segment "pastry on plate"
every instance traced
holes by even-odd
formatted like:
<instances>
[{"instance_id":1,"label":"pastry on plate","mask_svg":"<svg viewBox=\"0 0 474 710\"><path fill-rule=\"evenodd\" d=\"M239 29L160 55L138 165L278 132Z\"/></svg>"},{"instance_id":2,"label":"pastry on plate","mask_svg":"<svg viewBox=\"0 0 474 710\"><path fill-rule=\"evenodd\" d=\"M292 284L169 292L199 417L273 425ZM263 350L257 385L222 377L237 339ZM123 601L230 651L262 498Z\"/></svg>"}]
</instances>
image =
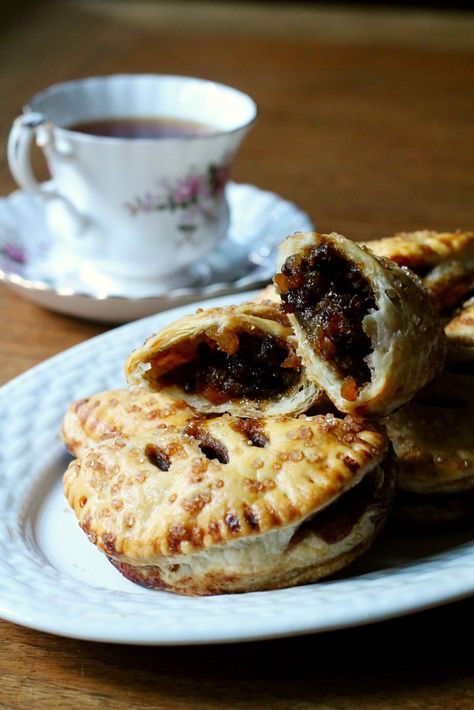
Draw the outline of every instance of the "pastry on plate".
<instances>
[{"instance_id":1,"label":"pastry on plate","mask_svg":"<svg viewBox=\"0 0 474 710\"><path fill-rule=\"evenodd\" d=\"M442 312L448 311L461 302L474 290L474 232L463 231L449 232L440 232L428 230L400 233L394 236L367 242L366 246L377 255L391 259L401 266L406 266L421 277L437 309Z\"/></svg>"},{"instance_id":2,"label":"pastry on plate","mask_svg":"<svg viewBox=\"0 0 474 710\"><path fill-rule=\"evenodd\" d=\"M187 594L203 595L281 588L315 581L342 569L368 549L387 514L392 498L394 478L390 465L386 463L387 435L369 423L349 417L341 420L333 416L299 417L279 416L251 420L227 416L190 421L183 433L166 429L155 435L142 433L130 439L106 440L69 465L64 477L65 494L81 526L90 539L128 579L146 586Z\"/></svg>"},{"instance_id":3,"label":"pastry on plate","mask_svg":"<svg viewBox=\"0 0 474 710\"><path fill-rule=\"evenodd\" d=\"M191 406L204 413L231 413L238 416L258 416L303 413L320 397L320 387L308 380L296 351L296 343L286 315L272 302L263 302L203 310L174 322L146 340L144 344L132 353L125 365L126 374L129 385L184 400Z\"/></svg>"},{"instance_id":4,"label":"pastry on plate","mask_svg":"<svg viewBox=\"0 0 474 710\"><path fill-rule=\"evenodd\" d=\"M444 522L468 522L473 520L474 504L474 378L446 372L419 393L416 398L396 412L384 419L388 435L393 444L399 494L398 512L403 511L403 517L427 523Z\"/></svg>"},{"instance_id":5,"label":"pastry on plate","mask_svg":"<svg viewBox=\"0 0 474 710\"><path fill-rule=\"evenodd\" d=\"M443 263L435 267L422 279L425 287L429 293L432 301L438 311L445 315L450 315L463 301L468 296L474 292L474 258L470 261L458 261L454 260Z\"/></svg>"},{"instance_id":6,"label":"pastry on plate","mask_svg":"<svg viewBox=\"0 0 474 710\"><path fill-rule=\"evenodd\" d=\"M197 413L182 400L174 400L159 393L152 393L141 391L134 392L124 389L119 389L102 392L73 402L68 409L62 423L61 435L68 449L74 457L81 455L91 446L105 440L119 437L128 438L141 432L153 434L169 426L181 427Z\"/></svg>"},{"instance_id":7,"label":"pastry on plate","mask_svg":"<svg viewBox=\"0 0 474 710\"><path fill-rule=\"evenodd\" d=\"M338 234L296 233L280 246L275 284L280 294L283 309L288 313L298 342L298 352L306 368L307 376L320 384L339 411L361 415L379 415L388 413L406 402L441 370L444 364L446 343L441 322L417 276L388 260L378 258L368 250Z\"/></svg>"},{"instance_id":8,"label":"pastry on plate","mask_svg":"<svg viewBox=\"0 0 474 710\"><path fill-rule=\"evenodd\" d=\"M442 263L453 260L474 260L474 232L465 231L445 232L439 232L432 230L419 230L411 232L402 232L390 237L365 242L365 246L369 247L376 255L384 257L396 262L399 266L406 266L422 277L432 268Z\"/></svg>"},{"instance_id":9,"label":"pastry on plate","mask_svg":"<svg viewBox=\"0 0 474 710\"><path fill-rule=\"evenodd\" d=\"M459 310L450 321L446 324L445 328L448 344L447 359L449 368L454 370L457 369L467 370L474 374L474 299L469 299Z\"/></svg>"}]
</instances>

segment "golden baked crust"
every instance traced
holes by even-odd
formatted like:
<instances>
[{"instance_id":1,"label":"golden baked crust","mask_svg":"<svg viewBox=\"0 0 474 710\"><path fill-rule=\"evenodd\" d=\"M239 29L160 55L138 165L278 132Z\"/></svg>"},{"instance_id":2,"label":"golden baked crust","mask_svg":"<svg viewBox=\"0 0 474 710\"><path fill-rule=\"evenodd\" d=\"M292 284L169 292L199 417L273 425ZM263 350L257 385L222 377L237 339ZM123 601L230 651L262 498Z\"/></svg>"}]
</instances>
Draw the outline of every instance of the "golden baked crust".
<instances>
[{"instance_id":1,"label":"golden baked crust","mask_svg":"<svg viewBox=\"0 0 474 710\"><path fill-rule=\"evenodd\" d=\"M269 588L311 581L344 566L367 547L385 517L389 504L392 476L380 466L387 449L386 435L362 421L325 416L292 418L287 416L255 420L244 420L226 415L217 418L190 422L186 436L166 429L159 436L139 435L128 441L121 439L100 444L71 463L64 477L65 494L81 525L93 543L108 556L121 571L135 581L187 593L201 594ZM370 473L374 474L349 523L323 520L312 528L308 520L363 482Z\"/></svg>"},{"instance_id":2,"label":"golden baked crust","mask_svg":"<svg viewBox=\"0 0 474 710\"><path fill-rule=\"evenodd\" d=\"M376 255L385 257L411 269L421 277L436 308L441 312L446 312L452 309L474 290L474 232L459 231L453 232L439 232L427 230L400 233L394 236L364 243Z\"/></svg>"},{"instance_id":3,"label":"golden baked crust","mask_svg":"<svg viewBox=\"0 0 474 710\"><path fill-rule=\"evenodd\" d=\"M198 414L182 400L174 400L160 393L153 393L140 390L134 392L123 389L102 392L73 402L68 409L63 420L61 431L62 439L73 456L80 456L90 447L102 441L118 437L127 438L142 433L156 434L168 426L181 427L191 418Z\"/></svg>"},{"instance_id":4,"label":"golden baked crust","mask_svg":"<svg viewBox=\"0 0 474 710\"><path fill-rule=\"evenodd\" d=\"M437 310L444 315L448 315L469 295L474 291L474 259L464 261L459 261L453 260L440 264L432 269L423 279L423 283L428 292L433 303Z\"/></svg>"},{"instance_id":5,"label":"golden baked crust","mask_svg":"<svg viewBox=\"0 0 474 710\"><path fill-rule=\"evenodd\" d=\"M416 398L401 409L388 417L384 421L395 452L398 483L400 490L421 494L440 494L474 490L474 378L445 372L441 377L426 388Z\"/></svg>"},{"instance_id":6,"label":"golden baked crust","mask_svg":"<svg viewBox=\"0 0 474 710\"><path fill-rule=\"evenodd\" d=\"M469 299L447 324L445 328L448 344L447 358L449 366L474 366L474 299Z\"/></svg>"},{"instance_id":7,"label":"golden baked crust","mask_svg":"<svg viewBox=\"0 0 474 710\"><path fill-rule=\"evenodd\" d=\"M297 233L283 242L280 248L275 281L298 341L298 352L306 368L308 377L319 383L340 411L363 415L388 413L406 402L441 370L444 364L446 344L442 324L418 278L408 270L400 268L393 262L376 257L367 249L337 234Z\"/></svg>"},{"instance_id":8,"label":"golden baked crust","mask_svg":"<svg viewBox=\"0 0 474 710\"><path fill-rule=\"evenodd\" d=\"M393 501L394 476L391 469L379 466L367 475L359 484L305 523L248 540L196 554L177 563L173 557L162 561L157 565L135 566L109 558L121 573L132 581L149 587L189 594L203 595L255 591L284 588L318 581L344 569L368 549L384 523Z\"/></svg>"},{"instance_id":9,"label":"golden baked crust","mask_svg":"<svg viewBox=\"0 0 474 710\"><path fill-rule=\"evenodd\" d=\"M261 303L249 303L238 306L203 310L174 322L146 340L144 344L130 355L125 365L126 374L129 385L183 399L194 408L205 413L230 413L240 416L262 416L304 412L320 397L320 388L308 380L296 354L296 343L286 315L273 303L266 301Z\"/></svg>"},{"instance_id":10,"label":"golden baked crust","mask_svg":"<svg viewBox=\"0 0 474 710\"><path fill-rule=\"evenodd\" d=\"M378 240L374 240L364 243L374 254L384 257L396 262L399 266L406 266L415 272L423 275L426 271L444 262L455 260L469 260L474 259L474 232L465 231L445 232L439 232L432 230L419 230L411 232L402 232L395 235Z\"/></svg>"}]
</instances>

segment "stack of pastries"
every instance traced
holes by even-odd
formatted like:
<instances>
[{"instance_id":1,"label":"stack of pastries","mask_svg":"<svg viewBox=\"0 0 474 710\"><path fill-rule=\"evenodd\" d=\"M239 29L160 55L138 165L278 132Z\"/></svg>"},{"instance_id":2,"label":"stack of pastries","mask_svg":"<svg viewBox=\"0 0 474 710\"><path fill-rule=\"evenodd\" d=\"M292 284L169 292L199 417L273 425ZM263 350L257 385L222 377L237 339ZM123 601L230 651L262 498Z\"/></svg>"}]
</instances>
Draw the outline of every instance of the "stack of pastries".
<instances>
[{"instance_id":1,"label":"stack of pastries","mask_svg":"<svg viewBox=\"0 0 474 710\"><path fill-rule=\"evenodd\" d=\"M467 371L474 348L473 306L454 312L474 287L474 233L415 232L359 245L337 234L296 233L280 245L274 291L258 302L204 310L178 320L147 339L125 362L128 389L104 392L72 404L63 420L62 437L74 457L64 476L65 494L85 534L126 578L146 586L186 594L213 594L274 589L316 581L341 570L369 549L392 508L397 488L397 509L414 508L419 519L432 521L436 513L420 511L420 504L441 510L474 489L474 465L469 426L457 427L459 409L471 413L470 376L448 372L460 362Z\"/></svg>"}]
</instances>

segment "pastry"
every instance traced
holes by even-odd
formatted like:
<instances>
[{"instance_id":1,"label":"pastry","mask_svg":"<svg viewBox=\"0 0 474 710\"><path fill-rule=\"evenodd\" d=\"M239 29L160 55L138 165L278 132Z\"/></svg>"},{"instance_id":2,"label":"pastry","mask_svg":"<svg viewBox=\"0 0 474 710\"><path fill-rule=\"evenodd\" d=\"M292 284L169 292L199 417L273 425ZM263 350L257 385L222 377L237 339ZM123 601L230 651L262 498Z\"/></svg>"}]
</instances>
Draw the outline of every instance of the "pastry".
<instances>
[{"instance_id":1,"label":"pastry","mask_svg":"<svg viewBox=\"0 0 474 710\"><path fill-rule=\"evenodd\" d=\"M146 586L189 594L211 594L280 588L315 581L343 568L367 549L388 513L393 489L393 476L390 466L383 463L388 444L384 433L363 420L325 416L291 418L286 416L248 420L226 415L210 419L192 420L183 433L164 428L159 434L141 433L128 440L121 438L100 443L70 464L64 476L65 494L81 526L91 540L127 578Z\"/></svg>"},{"instance_id":2,"label":"pastry","mask_svg":"<svg viewBox=\"0 0 474 710\"><path fill-rule=\"evenodd\" d=\"M474 509L474 378L445 372L442 376L420 392L414 400L383 420L394 449L398 488L400 493L398 509L403 511L404 518L411 518L429 523L448 521L461 521L472 520L471 515Z\"/></svg>"},{"instance_id":3,"label":"pastry","mask_svg":"<svg viewBox=\"0 0 474 710\"><path fill-rule=\"evenodd\" d=\"M434 305L439 312L446 315L452 314L453 311L466 297L474 292L474 259L470 261L459 261L453 260L440 264L432 269L423 279L424 286L427 290Z\"/></svg>"},{"instance_id":4,"label":"pastry","mask_svg":"<svg viewBox=\"0 0 474 710\"><path fill-rule=\"evenodd\" d=\"M182 426L197 413L181 400L173 400L159 393L152 393L141 391L133 392L124 389L101 392L90 397L77 400L70 405L63 420L61 432L62 438L71 454L75 456L81 455L89 448L104 440L120 437L126 438L141 433L155 434L167 426Z\"/></svg>"},{"instance_id":5,"label":"pastry","mask_svg":"<svg viewBox=\"0 0 474 710\"><path fill-rule=\"evenodd\" d=\"M337 234L298 233L281 243L278 260L278 273L274 280L282 301L282 307L289 315L298 343L298 352L306 368L307 376L320 384L339 411L361 415L382 415L394 410L406 402L441 370L444 364L446 344L441 321L417 277L409 271L388 260L378 258L368 250Z\"/></svg>"},{"instance_id":6,"label":"pastry","mask_svg":"<svg viewBox=\"0 0 474 710\"><path fill-rule=\"evenodd\" d=\"M447 359L449 368L455 370L474 373L474 299L469 299L446 325L445 328L448 344Z\"/></svg>"},{"instance_id":7,"label":"pastry","mask_svg":"<svg viewBox=\"0 0 474 710\"><path fill-rule=\"evenodd\" d=\"M279 304L280 302L280 298L273 283L269 284L263 289L258 293L254 300L259 303L269 301Z\"/></svg>"},{"instance_id":8,"label":"pastry","mask_svg":"<svg viewBox=\"0 0 474 710\"><path fill-rule=\"evenodd\" d=\"M366 242L366 246L376 255L386 257L401 265L409 268L421 277L437 309L442 312L448 311L461 302L470 293L474 290L474 232L439 232L427 230L400 233L392 237Z\"/></svg>"},{"instance_id":9,"label":"pastry","mask_svg":"<svg viewBox=\"0 0 474 710\"><path fill-rule=\"evenodd\" d=\"M185 400L191 406L204 413L230 413L240 416L262 416L304 412L321 396L319 387L307 379L296 351L296 343L286 315L272 302L262 302L224 308L203 310L174 322L150 338L128 358L125 368L129 385Z\"/></svg>"},{"instance_id":10,"label":"pastry","mask_svg":"<svg viewBox=\"0 0 474 710\"><path fill-rule=\"evenodd\" d=\"M409 268L420 276L425 276L428 271L442 263L453 260L467 261L474 260L474 232L463 231L449 232L439 232L431 230L421 230L410 232L402 232L390 237L363 243L375 254L384 257L396 262L400 266L405 266Z\"/></svg>"}]
</instances>

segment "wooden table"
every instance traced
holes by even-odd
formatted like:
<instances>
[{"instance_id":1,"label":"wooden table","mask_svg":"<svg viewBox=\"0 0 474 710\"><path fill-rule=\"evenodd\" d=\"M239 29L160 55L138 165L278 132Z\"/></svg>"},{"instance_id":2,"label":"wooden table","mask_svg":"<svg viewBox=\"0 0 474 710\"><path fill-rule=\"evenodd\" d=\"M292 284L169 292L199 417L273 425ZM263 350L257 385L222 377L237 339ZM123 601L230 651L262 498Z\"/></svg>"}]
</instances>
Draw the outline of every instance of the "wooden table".
<instances>
[{"instance_id":1,"label":"wooden table","mask_svg":"<svg viewBox=\"0 0 474 710\"><path fill-rule=\"evenodd\" d=\"M54 81L94 74L142 71L198 75L231 84L251 94L260 105L260 118L240 151L232 178L280 193L306 210L321 231L335 230L359 240L415 228L474 228L474 161L472 149L474 105L474 22L471 16L452 15L444 19L423 15L319 10L310 6L274 4L236 6L223 3L26 2L5 4L11 15L2 19L0 79L2 124L0 194L7 195L14 187L4 157L9 124L31 94ZM315 636L231 646L191 648L134 648L63 639L0 622L0 707L9 708L222 708L455 708L462 710L474 707L474 672L472 652L474 601L466 600L438 609L368 627ZM4 382L44 359L109 327L50 313L18 297L1 284L0 381Z\"/></svg>"}]
</instances>

